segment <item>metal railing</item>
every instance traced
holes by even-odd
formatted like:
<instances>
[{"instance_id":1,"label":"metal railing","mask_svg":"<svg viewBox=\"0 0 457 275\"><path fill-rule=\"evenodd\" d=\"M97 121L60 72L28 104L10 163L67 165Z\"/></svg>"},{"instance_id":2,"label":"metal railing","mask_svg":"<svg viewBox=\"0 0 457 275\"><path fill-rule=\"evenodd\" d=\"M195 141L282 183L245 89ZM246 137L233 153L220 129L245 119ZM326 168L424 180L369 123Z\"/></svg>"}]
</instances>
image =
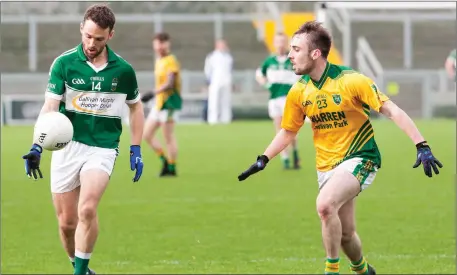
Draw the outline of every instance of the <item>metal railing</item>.
<instances>
[{"instance_id":1,"label":"metal railing","mask_svg":"<svg viewBox=\"0 0 457 275\"><path fill-rule=\"evenodd\" d=\"M399 93L393 96L393 100L402 102L408 107L404 110L415 115L427 119L434 117L434 110L440 106L455 106L456 102L455 81L454 83L447 78L447 73L443 70L386 70L379 78L380 82L383 83L380 89L389 92L389 86L393 84L400 86ZM419 88L409 89L402 89L401 85L413 85Z\"/></svg>"},{"instance_id":2,"label":"metal railing","mask_svg":"<svg viewBox=\"0 0 457 275\"><path fill-rule=\"evenodd\" d=\"M1 102L2 108L5 108L5 113L1 113L0 120L4 116L7 125L29 125L34 123L44 101L44 96L47 83L49 77L47 73L20 73L18 74L1 74L2 93ZM233 71L233 89L231 99L231 105L235 108L247 114L256 112L255 110L264 110L266 115L269 92L255 82L255 70ZM199 71L190 71L184 70L182 73L182 89L181 93L183 100L183 104L181 112L180 121L200 121L202 116L203 103L208 97L208 93L206 85L206 78L203 72ZM153 89L154 85L154 72L144 71L138 71L137 77L140 93L143 93ZM151 107L150 103L145 105L146 111ZM126 114L128 109L125 105Z\"/></svg>"},{"instance_id":3,"label":"metal railing","mask_svg":"<svg viewBox=\"0 0 457 275\"><path fill-rule=\"evenodd\" d=\"M358 64L358 69L365 74L378 82L378 85L382 85L379 78L384 72L383 67L374 53L371 47L365 37L358 37L357 44L356 57Z\"/></svg>"},{"instance_id":4,"label":"metal railing","mask_svg":"<svg viewBox=\"0 0 457 275\"><path fill-rule=\"evenodd\" d=\"M403 24L403 64L404 68L412 68L413 64L413 48L412 39L413 33L412 29L415 22L442 21L448 21L454 23L456 18L456 4L449 2L426 2L422 3L402 2L327 2L316 5L316 14L320 15L319 20L324 21L328 28L329 22L333 22L342 36L343 44L342 48L344 64L350 67L352 62L353 46L351 26L352 23L375 22L395 22ZM419 10L414 12L405 12L406 9L413 10ZM390 12L397 9L400 12ZM423 10L430 10L424 13ZM358 11L363 9L363 12Z\"/></svg>"},{"instance_id":5,"label":"metal railing","mask_svg":"<svg viewBox=\"0 0 457 275\"><path fill-rule=\"evenodd\" d=\"M42 95L47 85L48 77L48 73L1 73L2 95L10 95L17 94L20 90L20 94ZM237 70L233 72L233 92L236 98L242 98L242 103L251 104L262 104L267 102L268 92L257 84L255 80L255 70ZM206 97L206 77L202 71L197 71L181 70L181 80L182 86L181 93L186 96L201 96ZM152 90L154 86L154 72L146 71L138 71L136 74L139 87L141 92Z\"/></svg>"},{"instance_id":6,"label":"metal railing","mask_svg":"<svg viewBox=\"0 0 457 275\"><path fill-rule=\"evenodd\" d=\"M261 21L272 18L268 13L232 14L217 13L211 14L206 13L198 14L167 14L155 13L157 14L116 14L116 21L120 23L150 23L154 25L154 31L159 32L163 30L163 23L189 22L193 23L198 22L206 22L214 24L214 38L220 38L224 36L224 22L251 22L255 19ZM72 23L79 24L84 15L20 15L16 16L8 15L3 15L1 18L1 25L14 24L28 24L28 65L31 72L37 71L38 57L38 43L39 35L37 25L44 23Z\"/></svg>"}]
</instances>

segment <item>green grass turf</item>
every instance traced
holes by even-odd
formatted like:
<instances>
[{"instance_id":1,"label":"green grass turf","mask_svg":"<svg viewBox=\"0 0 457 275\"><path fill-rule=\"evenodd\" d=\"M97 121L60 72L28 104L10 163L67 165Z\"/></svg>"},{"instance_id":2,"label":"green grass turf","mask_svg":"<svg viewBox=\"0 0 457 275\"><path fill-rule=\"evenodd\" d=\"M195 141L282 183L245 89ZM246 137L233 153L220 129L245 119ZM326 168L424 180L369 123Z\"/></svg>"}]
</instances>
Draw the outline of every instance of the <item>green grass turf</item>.
<instances>
[{"instance_id":1,"label":"green grass turf","mask_svg":"<svg viewBox=\"0 0 457 275\"><path fill-rule=\"evenodd\" d=\"M117 161L111 184L106 192L99 209L100 223L100 234L90 266L100 273L285 273L323 273L325 254L321 245L320 223L315 211L315 200L317 192L314 152L309 124L305 126L300 134L300 152L304 168L300 171L282 171L279 159L273 160L265 170L244 182L238 182L236 176L250 165L269 143L273 135L273 128L270 121L255 122L237 122L227 126L179 125L177 132L180 150L178 165L179 178L160 179L156 176L160 167L159 159L144 145L143 152L145 170L140 183L133 184L128 152L129 140L127 130L122 139L121 154ZM359 196L357 207L357 227L363 242L365 255L381 274L421 274L455 273L455 151L455 122L443 120L417 122L436 155L445 166L439 176L427 179L421 168L412 169L416 154L414 145L392 122L385 120L374 122L375 135L383 157L383 165L373 185ZM72 269L60 243L49 191L49 175L50 153L45 153L42 163L45 179L35 182L25 177L21 155L29 150L32 133L32 127L3 127L2 134L1 212L2 216L1 263L3 273L71 273ZM342 256L341 272L348 273L348 261Z\"/></svg>"}]
</instances>

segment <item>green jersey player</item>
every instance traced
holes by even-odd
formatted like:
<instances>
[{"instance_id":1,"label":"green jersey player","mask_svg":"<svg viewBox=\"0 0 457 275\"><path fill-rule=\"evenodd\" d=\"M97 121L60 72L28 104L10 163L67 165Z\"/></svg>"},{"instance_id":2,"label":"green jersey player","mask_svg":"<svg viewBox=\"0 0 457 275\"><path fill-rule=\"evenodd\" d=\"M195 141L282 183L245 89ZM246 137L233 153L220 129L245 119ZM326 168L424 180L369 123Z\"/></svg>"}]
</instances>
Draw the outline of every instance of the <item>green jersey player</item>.
<instances>
[{"instance_id":1,"label":"green jersey player","mask_svg":"<svg viewBox=\"0 0 457 275\"><path fill-rule=\"evenodd\" d=\"M270 94L270 98L268 104L268 113L274 124L276 133L281 129L281 123L287 95L291 87L298 79L297 75L294 73L292 64L287 56L288 52L288 37L283 33L277 33L274 38L274 45L276 52L265 59L256 74L256 79L259 84L269 90ZM297 143L295 139L292 143L293 153L293 166L295 170L300 168ZM286 149L281 152L283 164L285 169L290 169L290 164L288 150Z\"/></svg>"},{"instance_id":2,"label":"green jersey player","mask_svg":"<svg viewBox=\"0 0 457 275\"><path fill-rule=\"evenodd\" d=\"M118 152L118 146L122 129L121 119L125 104L129 105L131 134L130 158L131 170L137 170L133 181L139 181L143 168L140 148L144 122L144 115L137 84L136 75L132 66L110 49L106 43L114 36L115 15L106 5L94 5L89 7L80 26L82 43L58 56L51 65L45 101L41 114L59 110L71 120L74 128L74 139L62 150L53 152L51 163L51 191L58 220L61 241L74 267L74 274L93 274L88 265L98 234L97 206L109 182ZM36 172L42 177L39 166L42 149L39 145L34 144L28 154L24 156L28 176L37 179Z\"/></svg>"},{"instance_id":3,"label":"green jersey player","mask_svg":"<svg viewBox=\"0 0 457 275\"><path fill-rule=\"evenodd\" d=\"M448 56L445 63L445 68L447 72L450 79L455 80L456 78L456 49L455 49L451 51Z\"/></svg>"}]
</instances>

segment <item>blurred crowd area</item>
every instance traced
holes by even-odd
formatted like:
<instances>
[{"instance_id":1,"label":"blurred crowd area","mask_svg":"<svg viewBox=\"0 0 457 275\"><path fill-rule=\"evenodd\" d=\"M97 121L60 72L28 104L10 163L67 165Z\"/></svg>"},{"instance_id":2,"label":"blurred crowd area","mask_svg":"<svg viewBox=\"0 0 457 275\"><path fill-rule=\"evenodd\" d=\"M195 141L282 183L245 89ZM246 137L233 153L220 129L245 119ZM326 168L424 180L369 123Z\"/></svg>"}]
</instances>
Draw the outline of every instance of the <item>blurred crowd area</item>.
<instances>
[{"instance_id":1,"label":"blurred crowd area","mask_svg":"<svg viewBox=\"0 0 457 275\"><path fill-rule=\"evenodd\" d=\"M228 13L244 13L256 11L256 2L164 2L126 2L110 2L109 4L117 13L208 13L215 13L219 12ZM99 2L3 2L1 10L2 14L77 14L83 13L86 8L91 5ZM275 2L281 10L289 10L295 6L302 8L313 8L314 2L304 3L286 2Z\"/></svg>"},{"instance_id":2,"label":"blurred crowd area","mask_svg":"<svg viewBox=\"0 0 457 275\"><path fill-rule=\"evenodd\" d=\"M140 14L147 15L161 14L162 16L174 14L180 20L170 20L161 22L160 29L171 34L172 50L180 62L182 69L193 74L185 73L184 90L191 92L199 92L204 82L203 69L206 56L213 51L217 28L213 19L205 22L188 21L182 20L186 16L206 14L211 17L217 13L239 15L240 20L223 20L222 25L223 37L228 44L233 60L235 91L252 92L266 92L254 81L254 71L270 53L265 41L259 38L259 32L254 23L260 10L259 3L251 2L108 2L116 15ZM423 90L441 91L454 89L453 79L437 71L444 70L444 62L455 47L456 35L455 25L449 20L412 20L410 26L405 28L405 21L393 20L351 21L349 33L345 33L335 25L335 20L329 20L329 26L332 30L333 44L342 55L349 49L351 56L346 64L356 69L360 67L357 59L358 41L362 37L368 41L370 48L386 73L391 70L403 70L409 73L409 78L401 77L390 78L385 75L383 88L398 86L395 98L406 109L422 114L425 98L416 96ZM31 63L36 64L34 72L47 73L50 65L56 56L80 43L79 20L87 7L98 2L1 2L2 19L8 16L23 22L9 23L2 28L0 56L2 60L0 70L4 73L27 73L31 71ZM147 72L147 77L139 77L140 85L149 86L149 73L153 70L154 58L152 47L152 38L157 29L154 20L147 22L117 22L115 29L115 37L109 44L114 50L131 63L138 72ZM275 7L280 14L293 13L307 13L315 11L316 2L274 2ZM406 17L419 13L456 12L447 10L379 10L357 10L363 14L372 12L378 16L402 13ZM30 42L30 23L26 17L32 15L40 16L49 22L36 24L36 42ZM411 63L409 67L404 66L405 50L410 46ZM30 45L36 45L36 62L30 59ZM76 20L65 22L56 20L58 14L63 18L75 16ZM434 71L429 75L430 81L424 81L422 70ZM411 32L411 40L405 40L404 31L408 27ZM344 37L349 37L351 44L344 49ZM448 102L448 95L436 97ZM30 84L22 89L31 93ZM12 80L12 88L20 85ZM252 101L258 101L257 97L252 97Z\"/></svg>"},{"instance_id":3,"label":"blurred crowd area","mask_svg":"<svg viewBox=\"0 0 457 275\"><path fill-rule=\"evenodd\" d=\"M163 30L171 34L173 51L180 60L183 68L187 70L202 70L205 56L214 49L215 32L214 22L164 22L162 26ZM110 2L109 5L117 15L124 14L150 14L154 13L169 14L191 14L212 13L248 14L258 12L257 3L253 2ZM263 40L259 41L257 33L252 20L223 22L223 37L227 42L233 54L235 61L234 70L244 70L255 69L268 53ZM151 46L151 40L155 30L154 22L145 23L118 23L115 28L117 36L109 43L117 52L131 63L138 70L151 70L152 51ZM58 22L54 23L37 23L37 72L47 71L55 56L79 43L78 26L75 22L67 23ZM29 40L28 23L11 23L2 32L2 38L4 42L1 46L3 62L1 69L10 73L28 71L29 47ZM1 9L2 15L82 15L87 7L97 2L4 2ZM295 3L285 2L275 4L282 12L293 9L303 11L312 11L315 3Z\"/></svg>"}]
</instances>

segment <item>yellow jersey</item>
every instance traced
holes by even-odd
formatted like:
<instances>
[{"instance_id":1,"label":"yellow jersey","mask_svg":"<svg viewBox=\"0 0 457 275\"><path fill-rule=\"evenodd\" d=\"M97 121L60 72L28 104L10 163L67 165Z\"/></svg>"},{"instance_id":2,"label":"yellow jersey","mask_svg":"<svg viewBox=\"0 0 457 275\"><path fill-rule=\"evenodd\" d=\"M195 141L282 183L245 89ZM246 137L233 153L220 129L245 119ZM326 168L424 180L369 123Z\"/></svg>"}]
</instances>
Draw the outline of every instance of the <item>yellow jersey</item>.
<instances>
[{"instance_id":1,"label":"yellow jersey","mask_svg":"<svg viewBox=\"0 0 457 275\"><path fill-rule=\"evenodd\" d=\"M291 89L287 96L282 123L282 128L294 132L298 132L307 116L311 121L316 157L316 168L320 171L328 171L334 168L342 162L353 157L360 157L369 160L380 169L381 165L381 156L374 138L374 131L369 119L370 113L370 108L379 111L384 102L390 99L380 91L377 86L370 78L347 67L339 66L327 62L325 70L321 78L318 82L313 81L308 75L303 76Z\"/></svg>"},{"instance_id":2,"label":"yellow jersey","mask_svg":"<svg viewBox=\"0 0 457 275\"><path fill-rule=\"evenodd\" d=\"M173 88L157 94L155 101L155 106L157 110L170 109L178 110L182 108L181 89L181 84L180 65L175 56L171 54L167 55L167 56L156 59L154 72L155 76L155 85L156 89L158 89L167 83L168 75L171 73L176 73L176 77L174 83Z\"/></svg>"}]
</instances>

